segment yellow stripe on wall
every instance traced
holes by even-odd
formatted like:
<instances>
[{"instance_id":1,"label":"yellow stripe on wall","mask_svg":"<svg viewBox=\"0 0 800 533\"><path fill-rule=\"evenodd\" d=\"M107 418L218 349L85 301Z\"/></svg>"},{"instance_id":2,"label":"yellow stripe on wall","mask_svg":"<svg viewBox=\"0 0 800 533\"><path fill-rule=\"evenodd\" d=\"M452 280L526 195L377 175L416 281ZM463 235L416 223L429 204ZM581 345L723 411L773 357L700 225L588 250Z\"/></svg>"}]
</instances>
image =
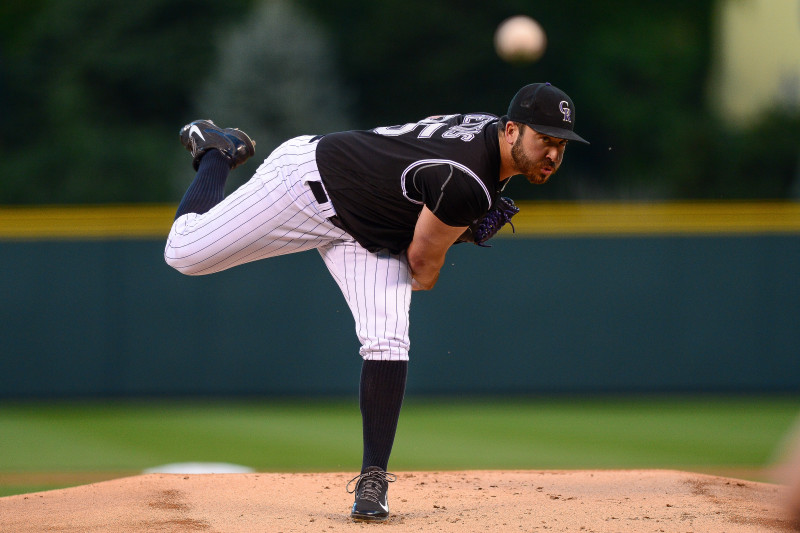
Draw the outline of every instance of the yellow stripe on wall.
<instances>
[{"instance_id":1,"label":"yellow stripe on wall","mask_svg":"<svg viewBox=\"0 0 800 533\"><path fill-rule=\"evenodd\" d=\"M661 235L769 234L800 234L800 202L736 202L618 203L519 202L521 212L513 219L517 234L531 236ZM166 238L173 220L176 205L133 205L124 206L26 207L0 207L0 239L8 240L71 239L137 239ZM511 235L511 229L506 227L500 235Z\"/></svg>"},{"instance_id":2,"label":"yellow stripe on wall","mask_svg":"<svg viewBox=\"0 0 800 533\"><path fill-rule=\"evenodd\" d=\"M67 239L120 238L124 239L151 238L157 237L166 239L174 218L176 206L160 205L136 205L134 206L87 206L65 207L26 207L0 208L0 239L34 240L39 239Z\"/></svg>"},{"instance_id":3,"label":"yellow stripe on wall","mask_svg":"<svg viewBox=\"0 0 800 533\"><path fill-rule=\"evenodd\" d=\"M518 233L529 235L648 235L717 234L761 234L800 233L800 202L756 202L650 203L532 203L519 203L520 213L512 219Z\"/></svg>"}]
</instances>

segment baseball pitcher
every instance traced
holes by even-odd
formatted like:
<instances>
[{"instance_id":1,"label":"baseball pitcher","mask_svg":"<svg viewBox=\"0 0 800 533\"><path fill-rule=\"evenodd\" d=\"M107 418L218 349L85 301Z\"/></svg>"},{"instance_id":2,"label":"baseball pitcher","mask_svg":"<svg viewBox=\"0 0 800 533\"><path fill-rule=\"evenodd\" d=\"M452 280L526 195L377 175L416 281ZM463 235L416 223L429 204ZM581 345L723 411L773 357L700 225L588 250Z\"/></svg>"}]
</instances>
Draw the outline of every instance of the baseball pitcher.
<instances>
[{"instance_id":1,"label":"baseball pitcher","mask_svg":"<svg viewBox=\"0 0 800 533\"><path fill-rule=\"evenodd\" d=\"M396 476L387 472L405 389L409 356L409 310L412 292L434 288L448 248L459 241L484 245L519 209L500 193L513 175L523 175L532 184L545 184L559 168L568 141L587 142L574 132L575 108L567 94L549 83L535 83L521 88L512 99L505 117L484 113L440 115L401 125L292 138L273 151L245 184L224 198L225 181L232 170L254 155L255 144L242 130L219 127L209 120L194 121L180 130L180 141L191 153L196 175L180 204L163 253L168 264L185 275L209 275L244 263L290 253L316 249L341 290L352 313L363 359L359 395L363 426L363 451L361 471L347 487L356 497L350 514L354 520L381 521L388 517L387 489Z\"/></svg>"}]
</instances>

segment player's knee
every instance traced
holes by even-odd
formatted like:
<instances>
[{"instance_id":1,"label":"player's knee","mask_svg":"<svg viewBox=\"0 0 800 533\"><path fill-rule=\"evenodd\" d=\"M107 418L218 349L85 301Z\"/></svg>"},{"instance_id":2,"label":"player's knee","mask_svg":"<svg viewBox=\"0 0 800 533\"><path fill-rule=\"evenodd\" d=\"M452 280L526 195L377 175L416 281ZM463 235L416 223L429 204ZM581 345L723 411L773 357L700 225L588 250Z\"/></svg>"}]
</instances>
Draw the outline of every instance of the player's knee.
<instances>
[{"instance_id":1,"label":"player's knee","mask_svg":"<svg viewBox=\"0 0 800 533\"><path fill-rule=\"evenodd\" d=\"M168 265L176 270L181 273L187 275L196 275L198 274L192 266L192 265L187 264L187 262L181 258L170 256L165 253L164 257L165 261Z\"/></svg>"},{"instance_id":2,"label":"player's knee","mask_svg":"<svg viewBox=\"0 0 800 533\"><path fill-rule=\"evenodd\" d=\"M192 276L203 274L202 269L202 264L197 262L196 258L194 259L181 255L173 248L168 244L164 254L164 259L167 264L182 274Z\"/></svg>"}]
</instances>

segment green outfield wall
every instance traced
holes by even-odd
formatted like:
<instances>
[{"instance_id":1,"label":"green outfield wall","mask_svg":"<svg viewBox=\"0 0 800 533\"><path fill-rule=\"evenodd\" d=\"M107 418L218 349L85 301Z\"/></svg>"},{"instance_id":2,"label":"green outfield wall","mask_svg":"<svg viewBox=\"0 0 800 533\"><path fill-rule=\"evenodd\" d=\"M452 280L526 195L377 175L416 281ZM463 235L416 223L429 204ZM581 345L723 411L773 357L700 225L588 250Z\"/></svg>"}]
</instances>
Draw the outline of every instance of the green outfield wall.
<instances>
[{"instance_id":1,"label":"green outfield wall","mask_svg":"<svg viewBox=\"0 0 800 533\"><path fill-rule=\"evenodd\" d=\"M465 244L452 248L436 289L413 296L409 392L425 394L715 391L800 391L800 205L792 203L693 204L530 204L523 204L515 235L505 230L488 250ZM162 253L174 206L112 206L89 208L0 208L0 398L178 395L257 395L356 394L360 364L352 317L316 251L272 259L204 277L183 277L163 263Z\"/></svg>"}]
</instances>

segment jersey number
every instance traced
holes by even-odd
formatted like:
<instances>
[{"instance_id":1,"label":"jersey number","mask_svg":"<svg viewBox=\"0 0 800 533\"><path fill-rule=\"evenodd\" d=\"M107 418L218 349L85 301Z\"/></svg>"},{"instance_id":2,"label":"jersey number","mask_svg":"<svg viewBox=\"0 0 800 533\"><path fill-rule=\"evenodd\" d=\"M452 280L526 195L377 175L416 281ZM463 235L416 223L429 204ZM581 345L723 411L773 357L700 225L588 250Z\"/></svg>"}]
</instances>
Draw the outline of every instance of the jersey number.
<instances>
[{"instance_id":1,"label":"jersey number","mask_svg":"<svg viewBox=\"0 0 800 533\"><path fill-rule=\"evenodd\" d=\"M421 128L417 136L420 139L432 137L438 130L448 125L448 122L459 115L441 115L427 118L415 123L408 123L404 125L383 127L376 128L373 132L386 136L399 136L407 134ZM487 123L495 119L495 117L488 115L466 115L462 124L452 126L445 131L442 135L443 138L457 138L467 142L471 141L474 137L476 133L480 132Z\"/></svg>"}]
</instances>

